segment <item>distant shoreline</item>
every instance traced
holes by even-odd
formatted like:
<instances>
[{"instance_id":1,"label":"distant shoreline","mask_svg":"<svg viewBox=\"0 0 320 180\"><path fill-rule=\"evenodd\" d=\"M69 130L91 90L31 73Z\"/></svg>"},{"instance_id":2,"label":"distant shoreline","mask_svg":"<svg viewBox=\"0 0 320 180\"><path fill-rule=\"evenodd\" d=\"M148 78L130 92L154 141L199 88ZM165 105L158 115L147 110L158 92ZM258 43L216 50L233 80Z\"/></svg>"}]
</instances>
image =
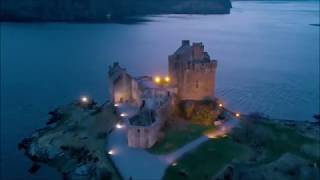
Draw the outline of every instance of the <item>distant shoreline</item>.
<instances>
[{"instance_id":1,"label":"distant shoreline","mask_svg":"<svg viewBox=\"0 0 320 180\"><path fill-rule=\"evenodd\" d=\"M3 22L107 22L120 22L129 20L138 16L141 17L148 15L175 14L229 14L232 7L231 0L186 0L182 1L178 0L141 0L137 1L127 0L116 1L112 0L94 0L90 1L74 0L53 0L48 2L11 0L4 0L1 2L0 13L0 21Z\"/></svg>"},{"instance_id":2,"label":"distant shoreline","mask_svg":"<svg viewBox=\"0 0 320 180\"><path fill-rule=\"evenodd\" d=\"M74 19L70 20L66 19L44 19L26 18L22 18L4 19L0 17L0 23L85 23L89 24L100 23L107 23L128 24L135 24L139 23L148 22L152 20L146 19L150 16L172 15L223 15L230 14L230 12L218 12L216 13L168 13L152 14L148 14L136 16L127 17L123 18L109 19Z\"/></svg>"},{"instance_id":3,"label":"distant shoreline","mask_svg":"<svg viewBox=\"0 0 320 180\"><path fill-rule=\"evenodd\" d=\"M308 25L320 27L320 24L310 24Z\"/></svg>"}]
</instances>

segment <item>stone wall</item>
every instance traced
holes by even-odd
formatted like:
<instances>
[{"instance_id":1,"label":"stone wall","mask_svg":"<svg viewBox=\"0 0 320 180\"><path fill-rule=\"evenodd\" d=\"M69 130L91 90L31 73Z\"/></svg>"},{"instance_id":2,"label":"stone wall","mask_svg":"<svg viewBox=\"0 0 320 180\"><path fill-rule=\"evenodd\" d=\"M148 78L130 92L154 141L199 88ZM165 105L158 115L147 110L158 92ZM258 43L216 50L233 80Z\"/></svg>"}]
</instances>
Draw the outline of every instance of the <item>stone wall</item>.
<instances>
[{"instance_id":1,"label":"stone wall","mask_svg":"<svg viewBox=\"0 0 320 180\"><path fill-rule=\"evenodd\" d=\"M118 78L114 80L113 88L114 96L114 102L118 103L121 102L128 102L132 100L132 79L128 74L124 73L125 74L121 74Z\"/></svg>"},{"instance_id":2,"label":"stone wall","mask_svg":"<svg viewBox=\"0 0 320 180\"><path fill-rule=\"evenodd\" d=\"M160 130L163 124L158 118L155 123L154 123L150 126L146 127L140 126L133 126L129 125L128 130L128 145L129 147L142 148L149 148L153 146L157 141L159 137Z\"/></svg>"},{"instance_id":3,"label":"stone wall","mask_svg":"<svg viewBox=\"0 0 320 180\"><path fill-rule=\"evenodd\" d=\"M128 141L128 145L129 147L142 148L150 148L158 141L160 137L161 129L163 126L166 120L165 116L168 114L164 113L166 111L168 112L172 107L173 103L173 99L169 98L167 102L161 106L157 111L156 116L156 121L152 124L149 126L138 126L128 125L128 131L127 135Z\"/></svg>"},{"instance_id":4,"label":"stone wall","mask_svg":"<svg viewBox=\"0 0 320 180\"><path fill-rule=\"evenodd\" d=\"M205 98L209 98L213 99L215 95L215 82L216 66L216 62L214 61L209 62L211 63L201 64L189 64L183 67L183 71L181 75L182 77L179 78L178 87L178 95L180 100L201 100Z\"/></svg>"}]
</instances>

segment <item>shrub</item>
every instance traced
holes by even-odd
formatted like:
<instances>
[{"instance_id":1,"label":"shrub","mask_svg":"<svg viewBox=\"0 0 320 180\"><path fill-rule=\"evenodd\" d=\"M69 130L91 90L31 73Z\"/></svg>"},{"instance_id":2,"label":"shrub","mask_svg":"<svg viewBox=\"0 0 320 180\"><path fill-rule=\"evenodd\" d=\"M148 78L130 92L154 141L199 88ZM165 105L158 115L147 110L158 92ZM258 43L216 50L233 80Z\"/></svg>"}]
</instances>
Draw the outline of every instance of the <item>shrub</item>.
<instances>
[{"instance_id":1,"label":"shrub","mask_svg":"<svg viewBox=\"0 0 320 180\"><path fill-rule=\"evenodd\" d=\"M269 143L273 143L272 142L275 138L274 134L273 134L272 130L271 130L260 125L256 124L251 121L247 120L245 120L240 124L242 124L242 128L234 128L231 133L232 138L236 141L242 143L249 144L255 147L260 147L265 146Z\"/></svg>"},{"instance_id":2,"label":"shrub","mask_svg":"<svg viewBox=\"0 0 320 180\"><path fill-rule=\"evenodd\" d=\"M193 122L207 125L212 124L213 120L215 120L216 119L218 115L218 111L216 111L217 106L217 102L215 100L205 99L201 101L181 101L179 104L179 111L182 117L192 121Z\"/></svg>"}]
</instances>

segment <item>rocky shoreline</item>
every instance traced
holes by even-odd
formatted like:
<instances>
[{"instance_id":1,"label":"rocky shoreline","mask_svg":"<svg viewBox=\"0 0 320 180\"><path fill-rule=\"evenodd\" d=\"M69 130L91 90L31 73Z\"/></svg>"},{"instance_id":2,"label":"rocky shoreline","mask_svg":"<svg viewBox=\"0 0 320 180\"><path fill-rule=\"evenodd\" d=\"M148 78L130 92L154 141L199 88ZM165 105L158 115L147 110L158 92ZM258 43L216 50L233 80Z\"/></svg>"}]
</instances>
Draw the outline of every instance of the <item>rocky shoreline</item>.
<instances>
[{"instance_id":1,"label":"rocky shoreline","mask_svg":"<svg viewBox=\"0 0 320 180\"><path fill-rule=\"evenodd\" d=\"M62 174L64 179L80 180L89 179L123 179L115 167L105 148L108 134L111 133L116 124L119 120L116 110L113 105L107 103L101 106L97 106L93 101L84 102L79 102L74 102L65 106L57 108L49 113L51 117L48 121L46 127L36 130L31 136L24 139L18 144L18 148L23 151L28 158L33 162L29 172L36 173L40 168L40 164L44 164L54 168ZM238 166L236 162L229 165L215 177L218 179L226 175L234 178L240 176L239 173L251 174L248 172L255 171L258 176L260 172L259 168L269 170L271 168L277 167L281 164L285 164L293 159L299 167L304 167L304 172L311 162L309 162L289 153L283 155L283 157L276 161L258 168L249 166L246 168ZM319 122L303 121L281 120L265 118L259 118L257 116L249 115L244 118L257 118L262 122L292 128L302 135L319 141L320 127ZM306 152L310 150L309 146L304 148ZM283 171L290 171L290 167L289 169ZM260 156L264 154L260 152Z\"/></svg>"},{"instance_id":2,"label":"rocky shoreline","mask_svg":"<svg viewBox=\"0 0 320 180\"><path fill-rule=\"evenodd\" d=\"M36 130L31 136L24 139L18 144L18 148L24 151L25 155L33 162L32 166L29 170L30 173L36 173L39 169L41 164L45 164L56 169L63 175L63 179L121 179L119 174L113 166L112 161L108 160L108 155L105 149L106 136L111 132L118 119L113 110L113 106L107 105L100 107L92 103L84 105L77 103L72 103L66 106L58 108L54 111L49 113L51 117L47 124L49 124L47 127Z\"/></svg>"}]
</instances>

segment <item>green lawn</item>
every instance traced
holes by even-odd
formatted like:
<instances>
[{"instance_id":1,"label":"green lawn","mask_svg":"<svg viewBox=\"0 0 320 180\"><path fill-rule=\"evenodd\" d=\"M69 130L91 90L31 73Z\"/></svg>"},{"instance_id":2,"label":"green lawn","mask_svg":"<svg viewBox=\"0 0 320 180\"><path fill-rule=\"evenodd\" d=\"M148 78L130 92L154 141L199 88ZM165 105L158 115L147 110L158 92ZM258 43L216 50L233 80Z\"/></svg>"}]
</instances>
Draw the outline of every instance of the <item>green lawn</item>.
<instances>
[{"instance_id":1,"label":"green lawn","mask_svg":"<svg viewBox=\"0 0 320 180\"><path fill-rule=\"evenodd\" d=\"M313 161L316 159L313 157L311 157L301 151L301 147L306 144L319 144L319 141L303 136L298 133L293 129L288 128L279 126L275 124L261 123L259 124L271 130L272 130L273 134L274 134L275 138L272 142L267 143L265 148L267 152L265 160L260 163L267 163L273 161L277 159L283 154L289 152L310 160Z\"/></svg>"},{"instance_id":2,"label":"green lawn","mask_svg":"<svg viewBox=\"0 0 320 180\"><path fill-rule=\"evenodd\" d=\"M201 145L193 151L187 154L177 161L176 166L171 166L168 168L164 177L165 180L172 180L170 179L178 180L182 180L187 178L181 176L179 172L183 171L187 174L188 178L187 179L209 179L214 175L220 171L226 164L230 162L234 159L246 159L249 155L250 149L244 145L236 143L229 137L225 137L223 138L213 139Z\"/></svg>"},{"instance_id":3,"label":"green lawn","mask_svg":"<svg viewBox=\"0 0 320 180\"><path fill-rule=\"evenodd\" d=\"M193 140L201 136L202 136L205 131L214 129L214 127L212 126L206 126L198 124L189 123L183 128L178 128L172 127L166 128L164 133L164 137L159 143L155 144L152 148L148 150L150 153L157 154L165 154L173 151L179 148Z\"/></svg>"}]
</instances>

